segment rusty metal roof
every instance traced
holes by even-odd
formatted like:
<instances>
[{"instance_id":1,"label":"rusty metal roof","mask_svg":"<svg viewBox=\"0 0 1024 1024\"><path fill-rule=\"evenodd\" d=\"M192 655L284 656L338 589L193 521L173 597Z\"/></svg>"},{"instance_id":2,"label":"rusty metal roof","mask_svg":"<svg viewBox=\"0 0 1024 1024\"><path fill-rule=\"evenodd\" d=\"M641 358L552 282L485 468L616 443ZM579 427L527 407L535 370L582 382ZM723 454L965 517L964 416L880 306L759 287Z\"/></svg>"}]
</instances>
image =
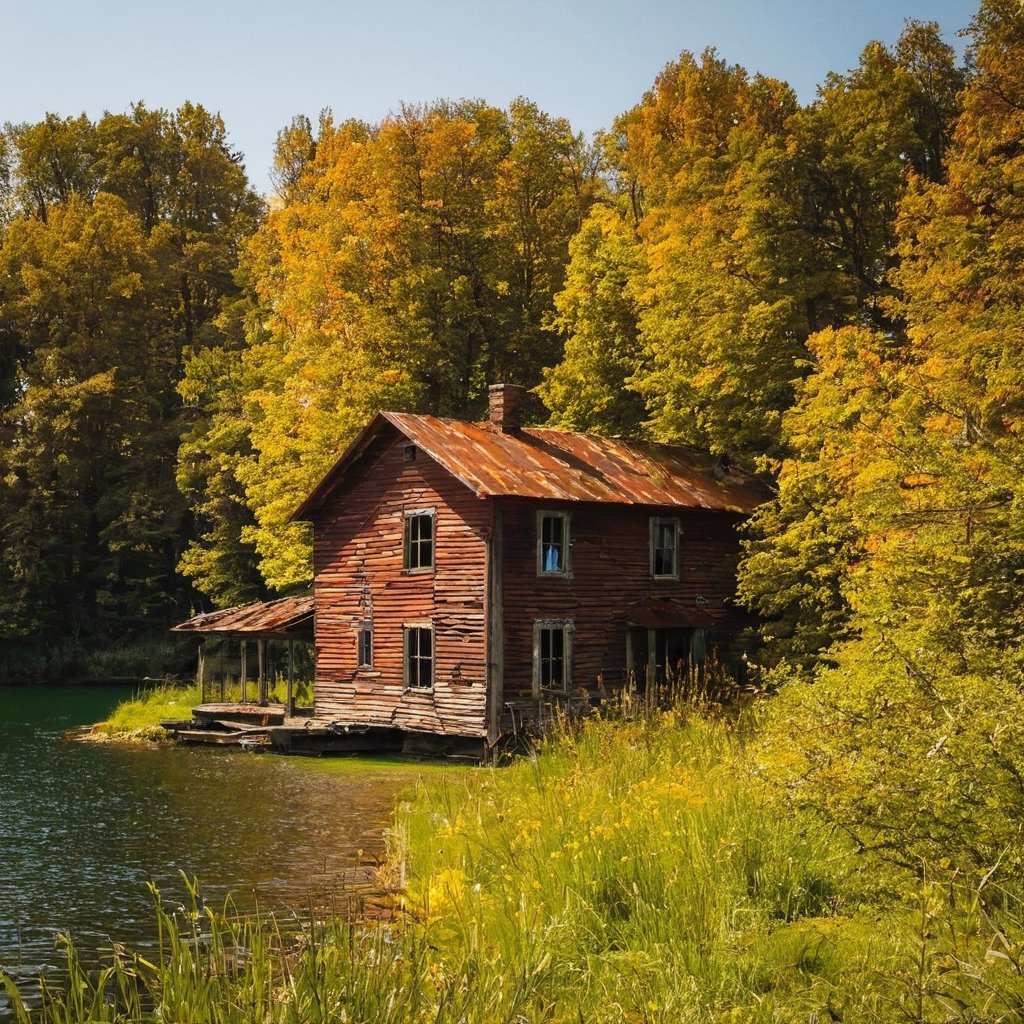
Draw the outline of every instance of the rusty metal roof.
<instances>
[{"instance_id":1,"label":"rusty metal roof","mask_svg":"<svg viewBox=\"0 0 1024 1024\"><path fill-rule=\"evenodd\" d=\"M173 627L171 631L213 634L226 636L255 637L313 637L312 622L314 602L312 594L296 597L288 597L268 602L259 602L197 615Z\"/></svg>"},{"instance_id":2,"label":"rusty metal roof","mask_svg":"<svg viewBox=\"0 0 1024 1024\"><path fill-rule=\"evenodd\" d=\"M401 433L480 497L518 497L557 501L578 501L719 510L748 514L768 498L766 488L754 478L735 470L723 471L708 457L684 447L641 441L631 441L550 429L526 428L508 434L489 423L472 423L423 415L382 412L369 424L294 514L293 519L307 519L375 438L390 426Z\"/></svg>"}]
</instances>

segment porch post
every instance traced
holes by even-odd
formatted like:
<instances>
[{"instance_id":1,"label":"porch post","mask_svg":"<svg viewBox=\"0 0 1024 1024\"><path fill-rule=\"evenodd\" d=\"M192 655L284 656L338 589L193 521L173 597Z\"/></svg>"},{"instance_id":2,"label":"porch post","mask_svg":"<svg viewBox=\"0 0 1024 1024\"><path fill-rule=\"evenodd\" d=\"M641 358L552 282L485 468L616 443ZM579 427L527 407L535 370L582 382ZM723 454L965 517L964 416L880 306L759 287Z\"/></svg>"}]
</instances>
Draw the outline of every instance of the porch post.
<instances>
[{"instance_id":1,"label":"porch post","mask_svg":"<svg viewBox=\"0 0 1024 1024\"><path fill-rule=\"evenodd\" d=\"M656 686L657 678L657 656L656 633L656 629L648 629L647 633L648 637L648 658L646 670L647 676L645 691Z\"/></svg>"},{"instance_id":2,"label":"porch post","mask_svg":"<svg viewBox=\"0 0 1024 1024\"><path fill-rule=\"evenodd\" d=\"M200 689L200 703L205 703L206 693L205 666L205 659L204 655L205 639L201 637L198 644L197 682Z\"/></svg>"},{"instance_id":3,"label":"porch post","mask_svg":"<svg viewBox=\"0 0 1024 1024\"><path fill-rule=\"evenodd\" d=\"M241 695L241 703L247 703L247 653L248 641L243 638L240 641L240 673Z\"/></svg>"},{"instance_id":4,"label":"porch post","mask_svg":"<svg viewBox=\"0 0 1024 1024\"><path fill-rule=\"evenodd\" d=\"M287 694L286 707L285 712L287 716L294 716L295 710L294 687L294 639L289 638L288 643L288 665Z\"/></svg>"},{"instance_id":5,"label":"porch post","mask_svg":"<svg viewBox=\"0 0 1024 1024\"><path fill-rule=\"evenodd\" d=\"M266 706L268 702L268 691L266 675L266 646L268 641L258 637L257 642L259 698L259 702L261 706Z\"/></svg>"}]
</instances>

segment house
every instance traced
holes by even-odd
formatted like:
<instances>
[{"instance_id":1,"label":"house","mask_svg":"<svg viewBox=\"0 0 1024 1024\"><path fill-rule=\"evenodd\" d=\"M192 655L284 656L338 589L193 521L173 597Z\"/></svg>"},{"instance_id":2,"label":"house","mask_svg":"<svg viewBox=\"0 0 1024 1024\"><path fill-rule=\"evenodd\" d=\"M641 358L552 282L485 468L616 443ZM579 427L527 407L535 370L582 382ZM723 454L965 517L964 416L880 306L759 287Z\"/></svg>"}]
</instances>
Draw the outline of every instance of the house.
<instances>
[{"instance_id":1,"label":"house","mask_svg":"<svg viewBox=\"0 0 1024 1024\"><path fill-rule=\"evenodd\" d=\"M412 738L432 736L469 749L494 743L513 726L516 708L604 685L621 685L632 671L641 684L680 661L700 662L712 645L727 644L750 620L732 601L739 544L736 527L767 495L755 480L678 447L519 426L520 387L499 384L490 388L489 422L474 423L382 411L364 429L292 516L313 526L316 718L343 727L383 727Z\"/></svg>"}]
</instances>

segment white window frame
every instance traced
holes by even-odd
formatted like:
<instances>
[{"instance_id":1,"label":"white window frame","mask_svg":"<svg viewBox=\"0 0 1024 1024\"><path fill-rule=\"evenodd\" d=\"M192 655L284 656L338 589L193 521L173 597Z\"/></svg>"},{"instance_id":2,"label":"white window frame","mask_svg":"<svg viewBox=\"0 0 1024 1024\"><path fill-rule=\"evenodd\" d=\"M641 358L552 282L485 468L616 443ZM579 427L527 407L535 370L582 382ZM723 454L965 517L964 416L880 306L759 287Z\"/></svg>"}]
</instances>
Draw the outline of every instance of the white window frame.
<instances>
[{"instance_id":1,"label":"white window frame","mask_svg":"<svg viewBox=\"0 0 1024 1024\"><path fill-rule=\"evenodd\" d=\"M655 579L678 580L680 576L679 571L680 561L681 525L678 517L650 517L649 532L649 568L651 577ZM673 527L674 539L672 565L671 572L656 572L656 542L659 528L666 525Z\"/></svg>"},{"instance_id":2,"label":"white window frame","mask_svg":"<svg viewBox=\"0 0 1024 1024\"><path fill-rule=\"evenodd\" d=\"M411 692L433 691L436 675L436 650L435 635L432 622L403 623L403 681L404 689ZM430 660L429 682L412 682L411 661L411 639L414 631L424 631L430 634ZM418 653L417 658L422 661L422 655Z\"/></svg>"},{"instance_id":3,"label":"white window frame","mask_svg":"<svg viewBox=\"0 0 1024 1024\"><path fill-rule=\"evenodd\" d=\"M436 510L432 508L406 509L403 514L403 571L407 573L425 573L434 571L436 563ZM412 540L411 533L413 520L430 517L430 564L412 566ZM421 544L423 538L419 538L416 544Z\"/></svg>"},{"instance_id":4,"label":"white window frame","mask_svg":"<svg viewBox=\"0 0 1024 1024\"><path fill-rule=\"evenodd\" d=\"M536 546L537 554L536 561L537 575L541 577L553 577L564 578L571 576L571 517L569 512L542 510L537 512L536 519ZM544 519L560 519L562 523L562 565L558 570L547 570L544 566L544 550L543 529Z\"/></svg>"},{"instance_id":5,"label":"white window frame","mask_svg":"<svg viewBox=\"0 0 1024 1024\"><path fill-rule=\"evenodd\" d=\"M533 692L535 697L544 692L569 693L573 684L573 641L575 626L572 619L538 619L534 621L533 638L533 665L532 670ZM561 631L563 640L563 676L561 685L557 686L546 685L542 681L542 635L545 630Z\"/></svg>"}]
</instances>

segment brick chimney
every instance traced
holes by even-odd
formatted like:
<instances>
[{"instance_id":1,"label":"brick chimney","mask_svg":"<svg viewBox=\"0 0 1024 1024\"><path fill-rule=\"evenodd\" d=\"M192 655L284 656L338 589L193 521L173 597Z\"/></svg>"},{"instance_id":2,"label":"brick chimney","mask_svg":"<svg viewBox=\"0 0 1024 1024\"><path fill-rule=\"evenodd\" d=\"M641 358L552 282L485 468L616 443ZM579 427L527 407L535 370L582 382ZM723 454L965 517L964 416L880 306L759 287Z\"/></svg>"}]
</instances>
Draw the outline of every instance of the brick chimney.
<instances>
[{"instance_id":1,"label":"brick chimney","mask_svg":"<svg viewBox=\"0 0 1024 1024\"><path fill-rule=\"evenodd\" d=\"M525 388L519 385L505 384L494 384L489 387L489 422L504 433L516 433L520 427L519 408L525 393Z\"/></svg>"}]
</instances>

